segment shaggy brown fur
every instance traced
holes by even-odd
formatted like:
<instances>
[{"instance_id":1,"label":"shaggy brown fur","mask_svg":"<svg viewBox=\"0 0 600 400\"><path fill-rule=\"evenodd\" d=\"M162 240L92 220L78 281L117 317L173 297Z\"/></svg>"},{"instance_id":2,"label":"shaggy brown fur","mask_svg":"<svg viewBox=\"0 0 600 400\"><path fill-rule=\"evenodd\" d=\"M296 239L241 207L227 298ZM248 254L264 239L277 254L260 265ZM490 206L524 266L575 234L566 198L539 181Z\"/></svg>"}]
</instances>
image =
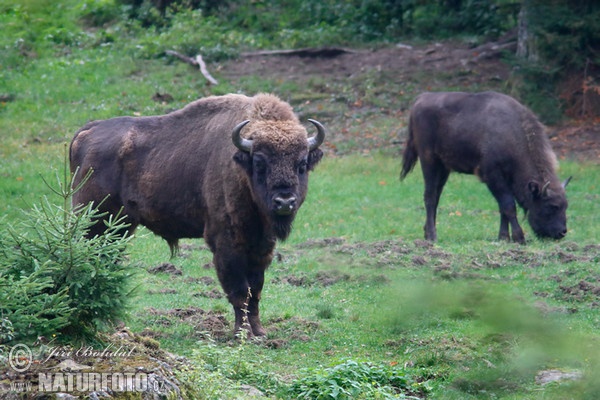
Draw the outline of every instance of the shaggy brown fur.
<instances>
[{"instance_id":1,"label":"shaggy brown fur","mask_svg":"<svg viewBox=\"0 0 600 400\"><path fill-rule=\"evenodd\" d=\"M300 124L290 105L269 94L261 94L254 97L232 94L201 99L167 115L146 117L121 117L88 123L74 135L70 150L71 170L80 169L75 183L91 169L95 170L91 178L73 200L75 204L104 201L99 209L113 215L122 209L131 225L129 233L141 224L166 240L173 250L181 238L204 238L214 255L214 263L223 288L234 308L236 316L235 330L240 329L244 315L241 309L247 307L251 334L261 335L265 333L259 319L258 305L264 280L264 272L271 260L276 240L286 238L290 233L294 218L306 195L308 182L308 172L321 160L322 152L317 148L309 151L307 130ZM250 152L239 151L231 140L234 127L244 120L251 120L242 130L242 136L254 139ZM93 226L90 236L103 231L104 224L100 222ZM249 288L252 296L248 303L247 297Z\"/></svg>"}]
</instances>

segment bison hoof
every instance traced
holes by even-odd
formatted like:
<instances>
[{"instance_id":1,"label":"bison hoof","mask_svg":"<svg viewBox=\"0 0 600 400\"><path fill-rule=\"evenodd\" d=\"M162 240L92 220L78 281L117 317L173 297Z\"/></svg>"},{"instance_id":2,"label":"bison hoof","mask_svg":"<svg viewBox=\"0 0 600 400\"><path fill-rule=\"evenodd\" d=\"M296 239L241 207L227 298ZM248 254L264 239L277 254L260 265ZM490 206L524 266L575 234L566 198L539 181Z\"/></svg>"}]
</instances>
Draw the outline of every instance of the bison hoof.
<instances>
[{"instance_id":1,"label":"bison hoof","mask_svg":"<svg viewBox=\"0 0 600 400\"><path fill-rule=\"evenodd\" d=\"M266 336L266 330L262 326L258 325L258 326L254 325L250 326L250 325L245 324L242 326L234 328L234 336L241 340L258 339Z\"/></svg>"},{"instance_id":2,"label":"bison hoof","mask_svg":"<svg viewBox=\"0 0 600 400\"><path fill-rule=\"evenodd\" d=\"M250 316L249 319L250 325L254 336L264 336L266 335L266 331L263 327L260 321L258 316Z\"/></svg>"},{"instance_id":3,"label":"bison hoof","mask_svg":"<svg viewBox=\"0 0 600 400\"><path fill-rule=\"evenodd\" d=\"M266 336L267 333L265 329L261 326L259 327L253 327L252 332L255 337L262 337Z\"/></svg>"}]
</instances>

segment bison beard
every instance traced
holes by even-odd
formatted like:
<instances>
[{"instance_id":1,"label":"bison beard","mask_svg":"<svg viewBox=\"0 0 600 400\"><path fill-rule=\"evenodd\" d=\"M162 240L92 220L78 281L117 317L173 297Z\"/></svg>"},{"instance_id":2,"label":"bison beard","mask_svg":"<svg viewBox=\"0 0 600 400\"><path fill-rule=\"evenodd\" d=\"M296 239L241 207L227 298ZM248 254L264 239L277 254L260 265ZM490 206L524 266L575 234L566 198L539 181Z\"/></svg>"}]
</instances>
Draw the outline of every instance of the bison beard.
<instances>
[{"instance_id":1,"label":"bison beard","mask_svg":"<svg viewBox=\"0 0 600 400\"><path fill-rule=\"evenodd\" d=\"M74 185L92 168L95 172L73 199L74 205L94 202L106 218L120 212L126 215L130 234L141 224L166 240L174 248L180 238L203 238L213 253L213 260L220 283L235 311L235 331L245 328L250 336L260 336L266 334L259 319L259 303L264 282L264 273L271 261L277 239L284 240L290 235L294 218L307 193L308 174L322 158L322 151L318 148L324 140L326 129L317 121L309 120L318 132L310 137L290 106L273 95L261 94L253 97L231 94L200 99L170 114L145 117L120 117L88 123L75 134L70 147L71 173L78 171ZM105 225L101 220L91 228L90 236L101 232Z\"/></svg>"},{"instance_id":2,"label":"bison beard","mask_svg":"<svg viewBox=\"0 0 600 400\"><path fill-rule=\"evenodd\" d=\"M284 242L286 240L291 232L293 224L294 215L287 215L285 216L274 216L272 224L273 224L273 229L276 237Z\"/></svg>"}]
</instances>

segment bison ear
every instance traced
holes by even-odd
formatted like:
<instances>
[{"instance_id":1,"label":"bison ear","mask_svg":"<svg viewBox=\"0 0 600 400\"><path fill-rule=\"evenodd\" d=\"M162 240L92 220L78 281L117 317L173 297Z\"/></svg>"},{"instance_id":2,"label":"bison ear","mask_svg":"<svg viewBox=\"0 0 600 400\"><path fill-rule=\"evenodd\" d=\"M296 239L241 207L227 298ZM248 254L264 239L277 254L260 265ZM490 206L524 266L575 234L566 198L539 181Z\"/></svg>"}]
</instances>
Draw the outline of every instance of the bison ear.
<instances>
[{"instance_id":1,"label":"bison ear","mask_svg":"<svg viewBox=\"0 0 600 400\"><path fill-rule=\"evenodd\" d=\"M528 188L531 193L533 196L533 198L539 198L541 195L542 188L541 188L539 183L536 181L530 181L528 184Z\"/></svg>"},{"instance_id":2,"label":"bison ear","mask_svg":"<svg viewBox=\"0 0 600 400\"><path fill-rule=\"evenodd\" d=\"M309 171L314 169L314 168L319 162L323 156L323 152L318 148L315 149L309 152L308 158L307 162Z\"/></svg>"},{"instance_id":3,"label":"bison ear","mask_svg":"<svg viewBox=\"0 0 600 400\"><path fill-rule=\"evenodd\" d=\"M248 153L242 151L238 151L233 155L233 160L239 165L250 175L252 175L252 156Z\"/></svg>"}]
</instances>

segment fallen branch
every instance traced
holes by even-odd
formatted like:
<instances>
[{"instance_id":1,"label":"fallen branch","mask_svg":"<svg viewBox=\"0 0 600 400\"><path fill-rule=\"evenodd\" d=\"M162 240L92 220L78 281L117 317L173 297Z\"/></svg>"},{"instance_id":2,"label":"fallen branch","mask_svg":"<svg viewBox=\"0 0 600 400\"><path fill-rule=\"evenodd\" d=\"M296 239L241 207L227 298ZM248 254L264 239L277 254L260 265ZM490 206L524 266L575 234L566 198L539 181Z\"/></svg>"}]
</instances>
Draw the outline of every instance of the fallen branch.
<instances>
[{"instance_id":1,"label":"fallen branch","mask_svg":"<svg viewBox=\"0 0 600 400\"><path fill-rule=\"evenodd\" d=\"M509 41L502 43L490 43L482 45L472 50L472 54L475 54L471 61L476 62L485 59L493 58L499 56L503 52L510 49L512 51L516 49L517 45L517 41Z\"/></svg>"},{"instance_id":2,"label":"fallen branch","mask_svg":"<svg viewBox=\"0 0 600 400\"><path fill-rule=\"evenodd\" d=\"M208 71L204 62L200 54L196 56L196 61L198 64L201 72L205 77L208 81L214 85L218 85L218 81L214 78L211 75Z\"/></svg>"},{"instance_id":3,"label":"fallen branch","mask_svg":"<svg viewBox=\"0 0 600 400\"><path fill-rule=\"evenodd\" d=\"M196 61L193 59L175 51L171 50L167 50L164 52L168 55L174 56L185 62L194 66L196 66L198 65Z\"/></svg>"},{"instance_id":4,"label":"fallen branch","mask_svg":"<svg viewBox=\"0 0 600 400\"><path fill-rule=\"evenodd\" d=\"M173 50L166 50L165 54L173 56L191 65L199 67L200 70L203 75L211 84L216 85L218 84L218 81L209 73L203 60L201 55L197 55L195 59L184 55Z\"/></svg>"},{"instance_id":5,"label":"fallen branch","mask_svg":"<svg viewBox=\"0 0 600 400\"><path fill-rule=\"evenodd\" d=\"M281 55L284 56L317 57L323 57L327 58L334 57L347 53L357 53L357 51L350 49L334 47L325 47L323 48L309 48L295 49L273 50L267 50L241 53L241 56L245 57Z\"/></svg>"}]
</instances>

